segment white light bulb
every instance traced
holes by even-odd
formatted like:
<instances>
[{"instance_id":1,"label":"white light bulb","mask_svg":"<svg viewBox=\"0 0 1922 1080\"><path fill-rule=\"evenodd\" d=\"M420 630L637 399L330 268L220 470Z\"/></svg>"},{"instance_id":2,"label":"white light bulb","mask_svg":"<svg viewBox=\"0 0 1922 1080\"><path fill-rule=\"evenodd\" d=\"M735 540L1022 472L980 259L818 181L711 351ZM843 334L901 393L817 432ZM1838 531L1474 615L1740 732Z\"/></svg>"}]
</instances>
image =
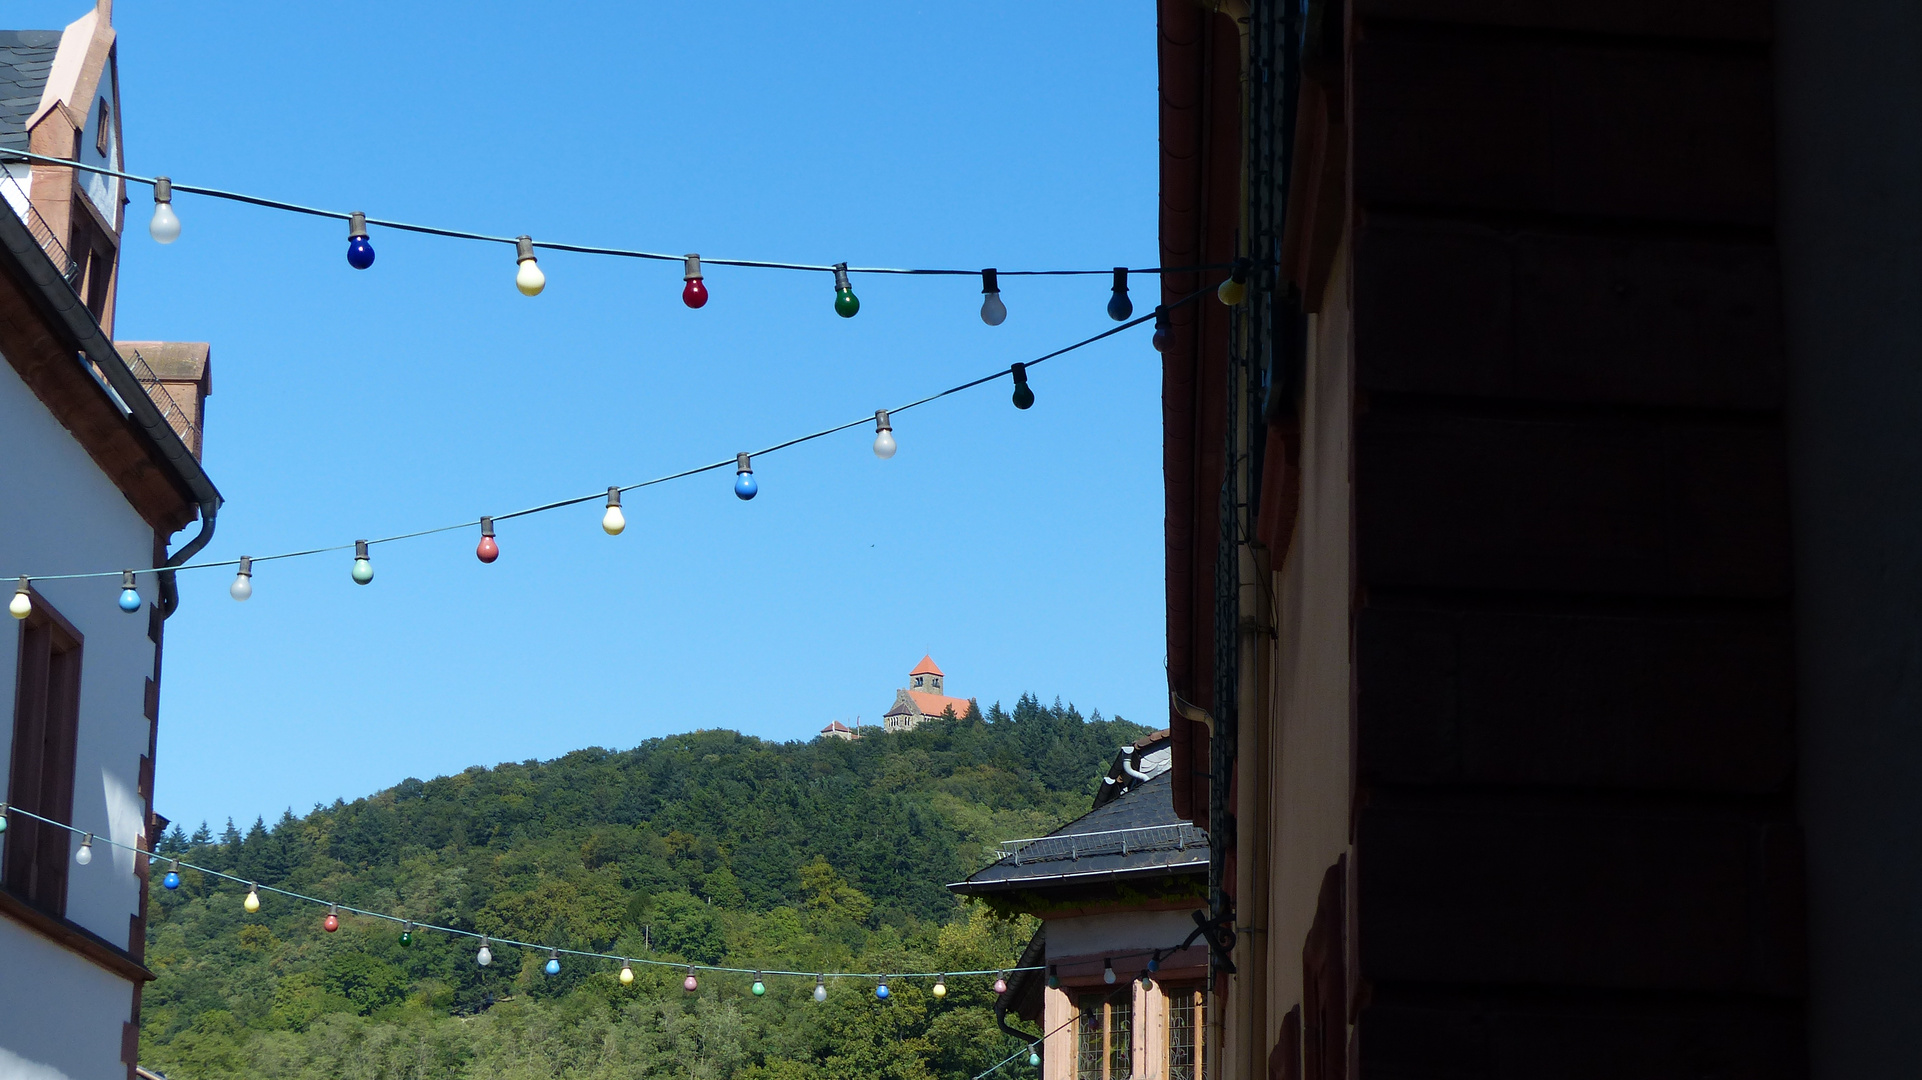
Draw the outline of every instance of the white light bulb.
<instances>
[{"instance_id":1,"label":"white light bulb","mask_svg":"<svg viewBox=\"0 0 1922 1080\"><path fill-rule=\"evenodd\" d=\"M92 837L89 833L82 841L75 857L76 863L83 866L90 864L93 858L92 845Z\"/></svg>"},{"instance_id":2,"label":"white light bulb","mask_svg":"<svg viewBox=\"0 0 1922 1080\"><path fill-rule=\"evenodd\" d=\"M827 997L827 992L824 981L817 979L817 985L813 993L813 997L816 1002L824 1002Z\"/></svg>"},{"instance_id":3,"label":"white light bulb","mask_svg":"<svg viewBox=\"0 0 1922 1080\"><path fill-rule=\"evenodd\" d=\"M493 956L489 947L485 943L479 947L476 957L477 966L485 967L490 965L493 961Z\"/></svg>"},{"instance_id":4,"label":"white light bulb","mask_svg":"<svg viewBox=\"0 0 1922 1080\"><path fill-rule=\"evenodd\" d=\"M524 235L517 238L517 253L518 267L515 283L519 291L524 295L531 297L541 294L545 284L545 276L538 266L533 250L532 241L530 237Z\"/></svg>"},{"instance_id":5,"label":"white light bulb","mask_svg":"<svg viewBox=\"0 0 1922 1080\"><path fill-rule=\"evenodd\" d=\"M897 448L896 442L890 431L884 430L877 434L873 446L874 452L878 458L885 460L890 459L895 455Z\"/></svg>"},{"instance_id":6,"label":"white light bulb","mask_svg":"<svg viewBox=\"0 0 1922 1080\"><path fill-rule=\"evenodd\" d=\"M9 603L9 611L15 619L26 619L31 612L32 607L27 578L21 577L16 592Z\"/></svg>"},{"instance_id":7,"label":"white light bulb","mask_svg":"<svg viewBox=\"0 0 1922 1080\"><path fill-rule=\"evenodd\" d=\"M520 263L515 280L515 284L521 293L528 296L536 296L544 290L545 277L534 258Z\"/></svg>"},{"instance_id":8,"label":"white light bulb","mask_svg":"<svg viewBox=\"0 0 1922 1080\"><path fill-rule=\"evenodd\" d=\"M998 293L986 293L980 312L983 322L990 326L997 326L1002 324L1007 316L1007 309Z\"/></svg>"},{"instance_id":9,"label":"white light bulb","mask_svg":"<svg viewBox=\"0 0 1922 1080\"><path fill-rule=\"evenodd\" d=\"M251 584L251 557L242 556L240 561L240 565L235 578L230 587L230 596L237 601L245 601L251 597L253 591Z\"/></svg>"},{"instance_id":10,"label":"white light bulb","mask_svg":"<svg viewBox=\"0 0 1922 1080\"><path fill-rule=\"evenodd\" d=\"M158 203L150 220L149 228L150 234L155 241L162 244L170 244L178 239L181 231L180 221L168 203Z\"/></svg>"}]
</instances>

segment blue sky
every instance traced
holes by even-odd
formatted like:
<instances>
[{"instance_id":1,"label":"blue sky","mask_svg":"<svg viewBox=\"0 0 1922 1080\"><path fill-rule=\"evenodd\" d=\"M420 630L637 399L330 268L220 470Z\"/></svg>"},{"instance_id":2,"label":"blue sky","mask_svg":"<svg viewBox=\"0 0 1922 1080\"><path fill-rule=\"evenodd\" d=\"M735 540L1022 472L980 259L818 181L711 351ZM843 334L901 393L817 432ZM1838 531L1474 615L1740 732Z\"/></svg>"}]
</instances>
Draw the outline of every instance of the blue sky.
<instances>
[{"instance_id":1,"label":"blue sky","mask_svg":"<svg viewBox=\"0 0 1922 1080\"><path fill-rule=\"evenodd\" d=\"M262 565L248 604L227 598L228 571L182 574L183 605L167 630L156 808L188 826L356 797L401 780L714 726L777 739L808 738L830 719L876 721L924 651L948 671L950 693L1009 702L1025 691L1156 724L1165 714L1158 363L1143 327L1037 369L1033 410L1015 411L1004 382L912 411L897 421L898 456L879 462L863 429L757 460L758 499L734 499L731 469L630 494L624 536L602 535L597 504L502 524L499 562L480 565L467 531L376 548L374 584L354 586L346 554ZM1156 263L1155 18L1146 0L998 8L945 4L169 4L124 0L116 8L129 169L383 217L513 235L729 257L884 265L1099 267ZM511 248L377 231L372 270L348 269L343 225L181 195L182 240L164 249L146 238L147 190L134 189L117 336L213 342L206 465L228 500L208 557L231 558L404 532L633 482L852 419L1108 329L1104 278L1004 280L1005 325L982 324L978 280L858 277L859 316L838 319L824 275L709 267L709 305L685 309L678 265L545 253L542 297L516 294ZM85 4L15 0L6 21L21 29L64 26ZM1145 313L1158 286L1137 278L1134 300Z\"/></svg>"}]
</instances>

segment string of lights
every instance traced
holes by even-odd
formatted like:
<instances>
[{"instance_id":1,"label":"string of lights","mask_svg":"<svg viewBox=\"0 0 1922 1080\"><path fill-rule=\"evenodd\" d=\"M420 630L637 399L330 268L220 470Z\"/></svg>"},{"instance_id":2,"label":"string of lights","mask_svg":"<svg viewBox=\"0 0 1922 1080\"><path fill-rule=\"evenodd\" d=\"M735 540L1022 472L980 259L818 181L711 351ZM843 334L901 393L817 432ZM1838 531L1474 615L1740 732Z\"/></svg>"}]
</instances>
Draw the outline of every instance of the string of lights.
<instances>
[{"instance_id":1,"label":"string of lights","mask_svg":"<svg viewBox=\"0 0 1922 1080\"><path fill-rule=\"evenodd\" d=\"M183 571L227 567L237 568L228 592L238 602L252 597L255 564L354 550L351 577L357 584L368 585L375 576L370 554L373 547L477 526L482 530L475 556L483 563L493 563L499 556L496 523L606 499L601 528L612 537L624 532L626 521L620 496L647 487L735 466L734 492L741 501L752 500L758 492L752 460L870 423L875 424L874 454L886 461L897 451L892 419L904 412L1006 377L1013 377L1012 403L1019 409L1028 410L1035 402L1027 371L1040 364L1151 321L1156 323L1155 348L1163 346L1166 313L1200 299L1208 290L1202 289L1157 308L1153 312L1040 356L889 409L722 459L624 486L616 485L588 494L554 500L523 509L374 539L363 539L267 555L192 562L176 567L89 571L54 574L20 574L8 610L17 619L26 619L32 612L31 582L119 577L119 608L132 615L143 606L137 578L166 570Z\"/></svg>"},{"instance_id":2,"label":"string of lights","mask_svg":"<svg viewBox=\"0 0 1922 1080\"><path fill-rule=\"evenodd\" d=\"M105 845L148 859L150 865L167 864L161 885L172 892L182 885L182 868L248 888L241 905L248 915L260 912L262 892L326 908L321 924L323 932L337 932L342 913L393 923L401 927L400 944L411 947L417 933L434 932L480 941L475 960L479 967L492 966L496 946L547 952L546 975L560 974L562 956L621 963L619 978L624 985L633 982L632 965L686 970L683 987L690 992L698 989L698 972L755 976L751 991L756 997L765 994L765 977L815 978L814 1000L825 1000L827 980L875 981L877 999L889 998L888 980L935 980L931 991L936 998L945 997L948 978L995 976L995 993L1006 993L1006 976L1019 971L1041 970L1039 966L936 972L850 972L786 970L773 967L750 968L662 960L544 945L446 926L326 900L284 888L267 885L104 837L5 803L0 803L0 834L5 834L8 816L23 817L82 837L74 859L79 866L91 865L95 845Z\"/></svg>"},{"instance_id":3,"label":"string of lights","mask_svg":"<svg viewBox=\"0 0 1922 1080\"><path fill-rule=\"evenodd\" d=\"M209 187L176 183L166 176L147 176L21 150L0 152L0 160L33 162L79 169L153 187L155 207L148 228L157 243L171 244L181 236L181 223L171 203L176 191L298 214L348 222L347 263L359 271L371 268L376 258L369 228L377 227L455 239L512 245L516 248L516 287L524 296L538 296L546 286L545 272L539 267L536 249L683 264L683 302L690 308L702 308L709 298L702 265L828 273L834 274L834 309L842 318L854 317L861 305L853 290L850 274L929 276L980 276L982 283L981 317L987 325L998 326L1007 318L1007 306L1000 296L999 277L1062 277L1112 275L1111 295L1105 310L1117 322L1126 322L1135 310L1127 288L1130 274L1166 274L1229 270L1238 284L1245 272L1241 263L1165 268L1051 269L1019 270L887 267L708 257L625 248L536 240L525 234L512 237L371 217L360 211L344 212Z\"/></svg>"}]
</instances>

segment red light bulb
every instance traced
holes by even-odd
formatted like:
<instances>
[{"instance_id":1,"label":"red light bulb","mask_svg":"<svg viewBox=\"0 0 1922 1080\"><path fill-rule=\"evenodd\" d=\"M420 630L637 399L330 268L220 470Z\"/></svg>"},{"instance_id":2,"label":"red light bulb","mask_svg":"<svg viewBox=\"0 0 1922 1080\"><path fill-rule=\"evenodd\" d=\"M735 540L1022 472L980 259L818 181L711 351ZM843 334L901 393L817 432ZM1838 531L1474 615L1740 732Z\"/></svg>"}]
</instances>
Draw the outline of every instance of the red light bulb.
<instances>
[{"instance_id":1,"label":"red light bulb","mask_svg":"<svg viewBox=\"0 0 1922 1080\"><path fill-rule=\"evenodd\" d=\"M330 905L330 910L324 918L322 923L322 927L325 932L332 933L338 930L339 925L339 921L336 908Z\"/></svg>"},{"instance_id":2,"label":"red light bulb","mask_svg":"<svg viewBox=\"0 0 1922 1080\"><path fill-rule=\"evenodd\" d=\"M498 558L499 548L494 536L493 521L492 517L483 517L481 521L482 525L482 537L476 549L477 558L482 562L491 564Z\"/></svg>"},{"instance_id":3,"label":"red light bulb","mask_svg":"<svg viewBox=\"0 0 1922 1080\"><path fill-rule=\"evenodd\" d=\"M707 302L708 293L704 285L698 254L688 254L685 259L683 302L691 309L698 309Z\"/></svg>"}]
</instances>

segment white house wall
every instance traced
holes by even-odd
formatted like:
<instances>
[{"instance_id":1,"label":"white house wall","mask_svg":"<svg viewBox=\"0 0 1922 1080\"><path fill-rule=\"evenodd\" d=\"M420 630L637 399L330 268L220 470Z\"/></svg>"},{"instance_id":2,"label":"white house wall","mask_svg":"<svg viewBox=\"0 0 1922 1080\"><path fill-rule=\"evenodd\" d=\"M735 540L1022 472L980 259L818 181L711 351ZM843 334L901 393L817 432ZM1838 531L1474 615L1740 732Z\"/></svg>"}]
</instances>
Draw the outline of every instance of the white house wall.
<instances>
[{"instance_id":1,"label":"white house wall","mask_svg":"<svg viewBox=\"0 0 1922 1080\"><path fill-rule=\"evenodd\" d=\"M56 421L9 364L0 364L0 462L0 575L46 574L147 567L152 561L152 531L69 432ZM145 680L154 670L154 647L147 637L148 610L128 615L118 608L119 578L38 581L34 586L84 638L73 813L74 826L129 845L142 841L144 806L137 787L140 759L149 748L149 724L144 715ZM103 844L90 866L70 865L66 918L124 948L141 896L130 853L108 853ZM9 780L20 624L10 618L0 621L0 748L0 792ZM15 1014L0 1007L0 1046L12 1047ZM0 972L19 971L11 944L0 944ZM137 584L149 607L158 595L154 577L144 574ZM97 967L68 953L63 967ZM0 977L0 984L15 986L24 980ZM17 941L18 927L0 943Z\"/></svg>"},{"instance_id":2,"label":"white house wall","mask_svg":"<svg viewBox=\"0 0 1922 1080\"><path fill-rule=\"evenodd\" d=\"M7 1080L122 1080L128 1069L120 1060L120 1028L132 1012L133 984L75 956L44 938L6 919L0 921L0 1013L0 1078Z\"/></svg>"}]
</instances>

